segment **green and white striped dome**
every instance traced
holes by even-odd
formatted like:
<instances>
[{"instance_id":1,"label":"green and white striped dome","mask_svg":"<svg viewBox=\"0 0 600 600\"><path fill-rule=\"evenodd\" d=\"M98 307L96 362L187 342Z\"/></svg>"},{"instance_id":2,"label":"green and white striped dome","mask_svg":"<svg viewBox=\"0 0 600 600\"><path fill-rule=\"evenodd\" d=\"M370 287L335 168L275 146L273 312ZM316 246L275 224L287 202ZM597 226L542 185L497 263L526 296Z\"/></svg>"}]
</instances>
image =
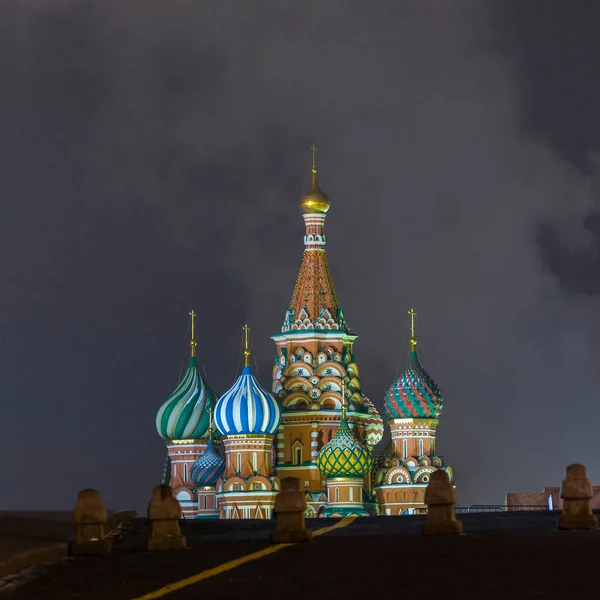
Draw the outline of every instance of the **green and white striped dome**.
<instances>
[{"instance_id":1,"label":"green and white striped dome","mask_svg":"<svg viewBox=\"0 0 600 600\"><path fill-rule=\"evenodd\" d=\"M199 373L196 362L196 358L191 356L188 367L175 391L171 394L158 411L156 419L156 427L159 434L163 439L172 440L198 439L206 436L210 420L209 408L214 410L216 402L216 396Z\"/></svg>"}]
</instances>

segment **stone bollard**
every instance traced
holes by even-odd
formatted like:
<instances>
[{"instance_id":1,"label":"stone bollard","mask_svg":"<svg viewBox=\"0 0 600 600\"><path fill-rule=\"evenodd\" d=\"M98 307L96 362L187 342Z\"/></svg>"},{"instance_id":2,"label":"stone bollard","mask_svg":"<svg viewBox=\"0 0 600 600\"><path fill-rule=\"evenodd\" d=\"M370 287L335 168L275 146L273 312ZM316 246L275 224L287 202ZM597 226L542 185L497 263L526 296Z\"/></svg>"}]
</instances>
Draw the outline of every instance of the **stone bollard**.
<instances>
[{"instance_id":1,"label":"stone bollard","mask_svg":"<svg viewBox=\"0 0 600 600\"><path fill-rule=\"evenodd\" d=\"M562 483L561 496L563 500L563 508L562 513L559 519L558 527L562 530L593 530L597 529L597 517L592 513L591 506L591 500L593 493L591 481L586 477L586 466L579 464L573 464L567 467L566 476Z\"/></svg>"},{"instance_id":2,"label":"stone bollard","mask_svg":"<svg viewBox=\"0 0 600 600\"><path fill-rule=\"evenodd\" d=\"M295 543L311 541L313 536L310 531L306 529L305 522L304 513L306 509L306 504L304 494L300 490L300 482L299 478L290 477L281 479L281 488L275 499L274 513L276 513L277 521L276 530L271 536L272 543Z\"/></svg>"},{"instance_id":3,"label":"stone bollard","mask_svg":"<svg viewBox=\"0 0 600 600\"><path fill-rule=\"evenodd\" d=\"M179 503L173 496L172 488L167 485L159 485L154 488L152 500L150 501L148 511L148 516L152 524L151 535L148 541L147 547L149 551L183 549L186 547L186 538L181 535L179 523L182 513Z\"/></svg>"},{"instance_id":4,"label":"stone bollard","mask_svg":"<svg viewBox=\"0 0 600 600\"><path fill-rule=\"evenodd\" d=\"M99 555L109 553L111 549L111 540L105 537L105 530L107 519L106 510L101 500L98 490L90 489L79 490L77 503L74 510L74 520L77 526L76 540L71 545L71 554L76 555Z\"/></svg>"},{"instance_id":5,"label":"stone bollard","mask_svg":"<svg viewBox=\"0 0 600 600\"><path fill-rule=\"evenodd\" d=\"M430 481L425 492L424 501L428 508L426 520L422 528L422 536L462 534L463 529L462 523L456 520L454 508L456 501L456 493L445 472L441 470L437 470L431 474Z\"/></svg>"}]
</instances>

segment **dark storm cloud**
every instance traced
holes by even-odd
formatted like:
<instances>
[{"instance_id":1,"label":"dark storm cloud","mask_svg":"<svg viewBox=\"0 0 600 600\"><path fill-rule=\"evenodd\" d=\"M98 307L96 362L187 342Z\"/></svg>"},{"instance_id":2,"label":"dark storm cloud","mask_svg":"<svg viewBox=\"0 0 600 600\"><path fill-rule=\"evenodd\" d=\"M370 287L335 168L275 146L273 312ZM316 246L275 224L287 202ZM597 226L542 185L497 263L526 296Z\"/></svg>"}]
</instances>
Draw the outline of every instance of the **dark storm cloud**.
<instances>
[{"instance_id":1,"label":"dark storm cloud","mask_svg":"<svg viewBox=\"0 0 600 600\"><path fill-rule=\"evenodd\" d=\"M197 308L201 325L199 352L212 386L221 394L234 378L242 323L250 321L262 383L269 385L273 345L268 337L279 330L301 259L303 227L296 200L308 182L309 143L317 143L320 182L332 201L327 225L330 264L345 314L359 337L356 349L366 392L378 405L400 362L409 307L418 309L421 350L446 399L437 445L455 470L462 503L499 503L507 490L535 490L558 481L566 464L576 460L588 463L592 479L600 474L593 462L598 383L594 365L597 300L567 291L539 253L541 223L553 230L553 246L588 253L594 237L582 226L595 205L592 183L550 145L523 131L523 76L517 55L498 42L499 16L485 3L394 2L252 3L145 2L6 3L2 8L3 133L1 195L10 208L0 224L4 292L0 377L4 383L6 420L14 425L5 436L9 484L1 501L8 506L69 506L77 488L92 484L104 491L109 503L142 506L161 473L164 450L154 431L154 413L176 382L186 351L187 310ZM54 498L39 494L63 486Z\"/></svg>"},{"instance_id":2,"label":"dark storm cloud","mask_svg":"<svg viewBox=\"0 0 600 600\"><path fill-rule=\"evenodd\" d=\"M520 120L521 128L529 137L549 143L558 155L592 178L592 192L596 202L585 211L577 210L570 218L559 221L545 221L539 226L538 237L541 254L546 266L559 278L562 286L571 293L597 294L600 290L600 266L598 250L600 235L600 216L598 212L598 141L600 137L600 121L596 117L600 94L598 71L600 67L600 46L597 39L596 24L600 16L600 5L592 0L583 0L575 5L566 1L548 2L516 1L495 5L503 9L496 12L497 31L501 32L505 52L513 57L520 66L518 79L521 99ZM575 247L565 239L565 235L576 242Z\"/></svg>"},{"instance_id":3,"label":"dark storm cloud","mask_svg":"<svg viewBox=\"0 0 600 600\"><path fill-rule=\"evenodd\" d=\"M512 0L496 4L496 29L501 33L505 51L515 56L522 67L519 83L521 94L521 124L529 135L550 142L562 157L588 172L594 168L589 155L597 149L600 136L600 121L589 118L596 113L600 97L600 53L596 25L600 17L600 5L593 0L581 0L576 3L560 0L549 2L522 0Z\"/></svg>"}]
</instances>

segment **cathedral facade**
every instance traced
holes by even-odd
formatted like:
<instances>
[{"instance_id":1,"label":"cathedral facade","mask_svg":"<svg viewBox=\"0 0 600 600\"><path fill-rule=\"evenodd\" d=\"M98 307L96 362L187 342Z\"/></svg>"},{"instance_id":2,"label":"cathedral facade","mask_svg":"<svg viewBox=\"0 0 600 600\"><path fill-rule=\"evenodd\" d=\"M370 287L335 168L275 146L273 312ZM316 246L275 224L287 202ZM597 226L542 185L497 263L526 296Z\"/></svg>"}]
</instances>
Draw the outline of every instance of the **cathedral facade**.
<instances>
[{"instance_id":1,"label":"cathedral facade","mask_svg":"<svg viewBox=\"0 0 600 600\"><path fill-rule=\"evenodd\" d=\"M251 373L249 357L248 329L245 325L244 369L234 385L218 399L196 366L195 313L191 312L190 362L176 389L160 407L156 420L157 431L166 443L168 453L162 480L171 486L186 518L270 518L281 477L297 477L306 495L308 517L410 514L424 507L423 497L431 472L443 468L453 483L453 472L435 452L435 434L442 408L442 394L418 360L414 310L410 311L412 331L408 361L400 377L392 383L384 398L384 416L390 430L390 442L375 456L375 447L384 437L384 422L376 407L363 392L354 347L357 336L351 332L339 302L327 262L324 225L331 202L318 186L313 147L312 182L299 203L305 226L304 251L299 273L280 332L272 337L276 346L271 391L265 390Z\"/></svg>"}]
</instances>

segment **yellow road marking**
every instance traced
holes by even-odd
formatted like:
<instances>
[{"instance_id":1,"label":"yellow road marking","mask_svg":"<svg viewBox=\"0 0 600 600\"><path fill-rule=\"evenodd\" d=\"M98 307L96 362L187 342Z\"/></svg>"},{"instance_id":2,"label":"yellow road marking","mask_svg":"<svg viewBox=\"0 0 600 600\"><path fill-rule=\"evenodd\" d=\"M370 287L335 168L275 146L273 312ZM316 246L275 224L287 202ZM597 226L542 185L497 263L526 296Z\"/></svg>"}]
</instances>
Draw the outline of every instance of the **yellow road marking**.
<instances>
[{"instance_id":1,"label":"yellow road marking","mask_svg":"<svg viewBox=\"0 0 600 600\"><path fill-rule=\"evenodd\" d=\"M345 517L333 525L328 527L322 528L318 530L312 532L313 537L321 535L329 532L336 529L344 527L349 525L358 518L355 516L348 516L350 517Z\"/></svg>"},{"instance_id":2,"label":"yellow road marking","mask_svg":"<svg viewBox=\"0 0 600 600\"><path fill-rule=\"evenodd\" d=\"M290 543L277 544L227 562L210 569L201 572L195 575L190 577L165 586L155 591L133 599L134 600L153 600L164 596L170 593L191 585L219 574L233 569L243 564L274 553L284 548L294 545ZM353 516L343 518L335 524L312 532L314 537L324 534L336 529L350 525L357 517Z\"/></svg>"}]
</instances>

